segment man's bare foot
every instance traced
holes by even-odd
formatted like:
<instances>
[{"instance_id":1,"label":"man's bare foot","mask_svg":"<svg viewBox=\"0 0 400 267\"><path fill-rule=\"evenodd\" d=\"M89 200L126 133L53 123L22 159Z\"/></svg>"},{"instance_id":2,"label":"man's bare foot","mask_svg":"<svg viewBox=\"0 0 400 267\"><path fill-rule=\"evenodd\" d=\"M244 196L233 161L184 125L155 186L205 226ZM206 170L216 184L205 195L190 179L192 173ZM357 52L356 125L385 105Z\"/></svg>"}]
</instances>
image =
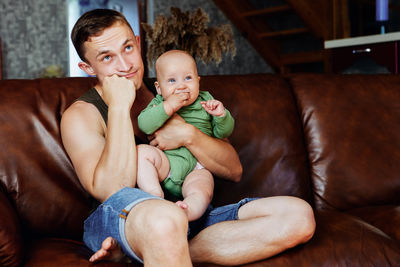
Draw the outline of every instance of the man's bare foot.
<instances>
[{"instance_id":1,"label":"man's bare foot","mask_svg":"<svg viewBox=\"0 0 400 267\"><path fill-rule=\"evenodd\" d=\"M102 243L102 247L97 251L93 254L89 260L91 262L95 262L103 260L110 261L118 262L123 260L126 257L117 241L113 238L111 237L107 237Z\"/></svg>"}]
</instances>

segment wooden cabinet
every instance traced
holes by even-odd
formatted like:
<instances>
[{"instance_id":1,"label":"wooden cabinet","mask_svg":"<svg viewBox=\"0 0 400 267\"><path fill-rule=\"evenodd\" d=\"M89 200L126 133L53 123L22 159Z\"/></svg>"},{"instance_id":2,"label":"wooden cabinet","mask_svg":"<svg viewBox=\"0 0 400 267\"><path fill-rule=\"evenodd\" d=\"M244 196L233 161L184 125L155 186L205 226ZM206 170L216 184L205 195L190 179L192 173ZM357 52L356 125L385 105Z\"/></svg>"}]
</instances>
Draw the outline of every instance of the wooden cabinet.
<instances>
[{"instance_id":1,"label":"wooden cabinet","mask_svg":"<svg viewBox=\"0 0 400 267\"><path fill-rule=\"evenodd\" d=\"M331 55L331 68L333 73L346 73L346 70L354 66L354 68L369 69L369 73L373 72L374 66L380 73L389 72L395 74L399 74L399 61L400 57L399 53L400 45L400 32L383 34L336 40L328 41L325 42L325 49L330 49Z\"/></svg>"}]
</instances>

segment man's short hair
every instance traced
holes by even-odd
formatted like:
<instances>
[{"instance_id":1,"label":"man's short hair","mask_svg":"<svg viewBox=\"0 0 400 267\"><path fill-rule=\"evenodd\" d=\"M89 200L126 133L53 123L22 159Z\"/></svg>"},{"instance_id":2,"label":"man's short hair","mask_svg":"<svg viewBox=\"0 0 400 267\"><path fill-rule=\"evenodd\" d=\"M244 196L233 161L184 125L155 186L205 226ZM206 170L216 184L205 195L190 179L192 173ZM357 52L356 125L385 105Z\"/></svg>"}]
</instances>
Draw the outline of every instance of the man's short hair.
<instances>
[{"instance_id":1,"label":"man's short hair","mask_svg":"<svg viewBox=\"0 0 400 267\"><path fill-rule=\"evenodd\" d=\"M73 28L71 34L71 39L74 46L79 56L83 61L87 62L85 55L84 42L88 41L90 37L100 35L105 29L110 27L117 22L123 23L129 27L133 32L132 28L127 20L123 14L117 11L109 9L95 9L85 13L78 19Z\"/></svg>"}]
</instances>

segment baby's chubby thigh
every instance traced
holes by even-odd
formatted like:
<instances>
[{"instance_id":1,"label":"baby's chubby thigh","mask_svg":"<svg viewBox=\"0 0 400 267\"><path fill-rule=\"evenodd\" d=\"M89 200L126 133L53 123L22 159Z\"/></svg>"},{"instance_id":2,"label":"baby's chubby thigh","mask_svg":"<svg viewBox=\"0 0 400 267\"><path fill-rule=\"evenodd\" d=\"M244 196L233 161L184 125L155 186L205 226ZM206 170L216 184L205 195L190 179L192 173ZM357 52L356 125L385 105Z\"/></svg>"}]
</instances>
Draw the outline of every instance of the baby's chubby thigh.
<instances>
[{"instance_id":1,"label":"baby's chubby thigh","mask_svg":"<svg viewBox=\"0 0 400 267\"><path fill-rule=\"evenodd\" d=\"M169 173L170 168L170 164L168 159L165 153L160 149L156 147L149 145L145 144L141 144L137 146L138 160L138 162L143 161L143 160L149 162L156 168L158 175L159 181L161 182L166 179ZM140 168L140 163L138 167Z\"/></svg>"}]
</instances>

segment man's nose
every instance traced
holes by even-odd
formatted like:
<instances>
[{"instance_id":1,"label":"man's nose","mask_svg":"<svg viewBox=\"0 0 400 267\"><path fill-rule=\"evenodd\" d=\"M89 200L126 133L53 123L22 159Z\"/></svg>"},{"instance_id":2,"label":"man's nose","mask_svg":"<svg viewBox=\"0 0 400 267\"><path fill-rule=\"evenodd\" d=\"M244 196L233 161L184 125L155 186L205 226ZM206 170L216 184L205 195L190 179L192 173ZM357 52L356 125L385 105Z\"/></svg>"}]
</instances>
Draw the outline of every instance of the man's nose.
<instances>
[{"instance_id":1,"label":"man's nose","mask_svg":"<svg viewBox=\"0 0 400 267\"><path fill-rule=\"evenodd\" d=\"M121 71L125 72L129 71L132 67L132 65L129 60L128 60L122 56L120 56L119 59L118 66L118 70Z\"/></svg>"}]
</instances>

